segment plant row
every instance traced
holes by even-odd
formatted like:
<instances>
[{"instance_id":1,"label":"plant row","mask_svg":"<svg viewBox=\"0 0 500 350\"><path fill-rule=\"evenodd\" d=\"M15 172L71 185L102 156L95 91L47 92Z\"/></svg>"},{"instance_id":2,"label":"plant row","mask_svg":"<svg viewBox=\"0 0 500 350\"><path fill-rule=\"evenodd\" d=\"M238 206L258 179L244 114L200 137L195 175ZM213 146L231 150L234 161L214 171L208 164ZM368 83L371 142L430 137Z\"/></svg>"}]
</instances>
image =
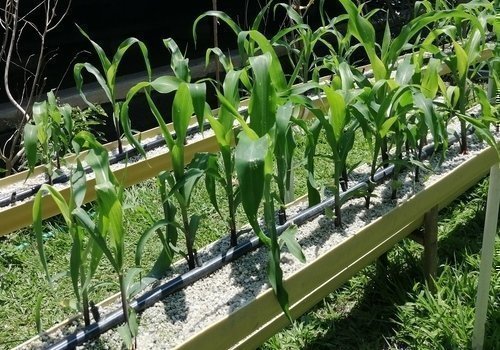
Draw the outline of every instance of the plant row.
<instances>
[{"instance_id":1,"label":"plant row","mask_svg":"<svg viewBox=\"0 0 500 350\"><path fill-rule=\"evenodd\" d=\"M68 105L59 106L53 95L33 108L33 123L26 125L24 144L30 169L43 160L51 165L63 142L70 143L76 151L89 150L78 158L70 176L71 197L65 199L49 184L42 186L34 201L33 216L41 260L50 281L42 238L42 196L49 192L59 208L73 240L69 270L77 303L86 324L90 323L88 291L101 260L107 258L117 275L126 323L119 330L129 347L137 331L137 317L127 303L138 289L134 282L145 268L147 277L160 277L178 256L184 257L190 270L197 266L195 243L203 215L189 210L193 190L203 182L214 209L226 223L231 247L238 245L237 208L241 205L251 227L268 251L268 278L283 311L289 317L287 292L283 285L280 255L285 246L301 261L306 260L294 236L295 225L278 235L276 225L286 220L286 205L292 198L294 168L302 165L307 173L307 198L310 206L321 202L321 193L315 181L315 163L319 157L330 159L332 178L330 190L335 199L334 225L342 226L341 193L347 189L351 168L347 164L358 134L371 149L368 191L356 194L364 197L369 208L375 172L393 164L392 197L396 198L401 170L411 169L418 178L424 146L432 141L436 155L446 158L450 124L458 122L461 152L467 153L467 134L471 128L492 147L497 147L490 125L498 123L498 110L483 87L473 81L480 70L489 69L492 82L498 86L499 45L489 47L493 54L487 60L482 56L492 36L498 38L500 24L492 1L478 1L444 9L444 2L421 1L416 4L414 18L394 35L388 23L380 37L370 21L375 12L364 13L363 8L348 0L340 0L346 13L332 19L322 10L324 1L318 3L323 25L313 29L304 20L303 13L285 3L268 2L246 31L223 12L209 11L199 16L193 24L194 39L199 22L213 16L234 31L242 64L238 67L217 47L209 49L206 55L207 63L214 57L224 72L220 81L209 78L192 82L188 60L172 38L163 40L171 55L172 74L153 79L146 46L135 38L126 39L111 58L82 30L98 54L100 68L86 62L74 65L75 84L89 107L97 109L83 92L84 73L94 77L112 105L111 119L118 134L147 159L147 154L133 130L129 107L139 94L144 96L166 143L172 168L157 175L164 217L146 230L137 244L135 255L136 266L128 270L124 263L126 233L123 227L123 185L110 168L108 151L88 132L72 133ZM132 87L123 101L116 99L116 79L120 63L129 48L135 45L140 48L148 78ZM201 132L206 124L215 135L219 149L218 153L199 152L188 164L185 160L189 123L195 114ZM290 24L268 39L259 29L266 13L285 11ZM86 188L85 163L91 167L95 175L96 207L91 214L82 205ZM162 243L161 253L153 267L143 267L140 262L147 242L154 239ZM170 116L163 115L154 98L163 95L173 95ZM305 135L306 144L302 163L294 164L297 134ZM370 74L361 71L353 58L356 54L365 57L371 68ZM329 154L318 154L316 147L320 136L325 137L329 146ZM471 100L481 105L480 116L466 115ZM206 101L213 89L220 107L215 109ZM171 118L174 133L169 132L166 121ZM286 54L278 57L276 48L285 48ZM440 75L444 64L450 69L446 76ZM123 151L122 138L118 138L119 151ZM248 101L247 109L241 108L243 99ZM218 194L221 190L225 194L222 203Z\"/></svg>"}]
</instances>

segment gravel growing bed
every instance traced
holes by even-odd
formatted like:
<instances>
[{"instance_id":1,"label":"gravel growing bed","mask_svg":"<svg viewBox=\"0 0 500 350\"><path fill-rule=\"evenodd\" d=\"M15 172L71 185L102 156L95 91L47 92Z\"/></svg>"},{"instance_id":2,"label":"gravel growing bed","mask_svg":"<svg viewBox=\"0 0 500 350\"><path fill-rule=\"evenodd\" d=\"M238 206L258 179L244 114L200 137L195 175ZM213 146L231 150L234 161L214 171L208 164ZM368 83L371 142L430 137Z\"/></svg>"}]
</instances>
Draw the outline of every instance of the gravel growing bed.
<instances>
[{"instance_id":1,"label":"gravel growing bed","mask_svg":"<svg viewBox=\"0 0 500 350\"><path fill-rule=\"evenodd\" d=\"M267 253L264 248L259 248L244 255L234 262L224 266L208 276L199 280L155 304L139 314L139 333L137 339L137 349L171 349L198 332L254 299L261 293L269 288L266 272ZM439 179L448 172L483 150L487 145L472 134L469 138L469 153L465 155L460 154L458 143L451 146L443 163L439 164L437 157L426 161L433 171L422 171L421 182L416 182L412 172L405 172L400 176L401 186L398 191L398 199L390 200L391 181L387 180L375 188L371 201L370 209L365 209L365 198L350 199L343 207L343 227L337 229L326 215L320 215L300 226L296 236L304 252L308 264L327 252L350 236L354 235L363 227ZM50 335L46 335L26 346L25 349L43 349L56 342L65 334L70 334L81 327L80 321L76 320L68 326L59 329ZM79 349L120 349L121 339L116 330L112 329L100 336L100 338L77 348ZM224 238L199 251L200 261L206 261L222 252L228 247L228 239ZM285 250L282 254L282 268L285 279L304 265ZM187 271L184 264L174 266L166 281ZM305 203L298 203L287 211L289 217L306 208ZM119 304L112 304L101 310L102 315L119 308ZM246 232L240 238L240 243L250 238L250 233ZM366 174L365 169L358 169L358 180ZM500 134L496 133L497 140L500 140Z\"/></svg>"}]
</instances>

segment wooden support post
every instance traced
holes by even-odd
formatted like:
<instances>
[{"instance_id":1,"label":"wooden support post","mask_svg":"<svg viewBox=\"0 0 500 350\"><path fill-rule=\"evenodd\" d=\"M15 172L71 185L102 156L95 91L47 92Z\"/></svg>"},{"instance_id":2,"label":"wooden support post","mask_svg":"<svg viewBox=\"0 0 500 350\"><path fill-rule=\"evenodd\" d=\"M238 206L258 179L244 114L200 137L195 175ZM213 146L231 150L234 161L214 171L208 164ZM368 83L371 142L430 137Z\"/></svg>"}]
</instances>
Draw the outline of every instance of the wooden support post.
<instances>
[{"instance_id":1,"label":"wooden support post","mask_svg":"<svg viewBox=\"0 0 500 350\"><path fill-rule=\"evenodd\" d=\"M431 291L435 293L435 286L434 281L437 276L438 256L437 252L438 244L438 207L434 206L430 211L425 214L424 219L423 242L424 249L423 256L423 266L426 280Z\"/></svg>"}]
</instances>

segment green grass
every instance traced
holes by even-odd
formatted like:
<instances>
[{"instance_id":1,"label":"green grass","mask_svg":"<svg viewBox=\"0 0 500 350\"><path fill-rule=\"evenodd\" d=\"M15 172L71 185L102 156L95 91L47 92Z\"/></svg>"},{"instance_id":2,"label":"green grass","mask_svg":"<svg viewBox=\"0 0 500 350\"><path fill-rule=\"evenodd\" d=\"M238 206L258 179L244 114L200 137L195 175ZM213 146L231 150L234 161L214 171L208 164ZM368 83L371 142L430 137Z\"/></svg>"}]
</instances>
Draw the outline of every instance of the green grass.
<instances>
[{"instance_id":1,"label":"green grass","mask_svg":"<svg viewBox=\"0 0 500 350\"><path fill-rule=\"evenodd\" d=\"M274 336L261 346L260 350L281 349L461 349L470 349L474 318L474 312L483 228L487 180L483 180L439 214L439 270L436 282L437 292L433 295L426 286L420 259L422 247L413 241L404 240L387 253L387 262L377 261L363 270L323 300L313 309L301 317L291 326ZM484 349L500 349L500 298L500 240L496 237L494 269L492 276Z\"/></svg>"}]
</instances>

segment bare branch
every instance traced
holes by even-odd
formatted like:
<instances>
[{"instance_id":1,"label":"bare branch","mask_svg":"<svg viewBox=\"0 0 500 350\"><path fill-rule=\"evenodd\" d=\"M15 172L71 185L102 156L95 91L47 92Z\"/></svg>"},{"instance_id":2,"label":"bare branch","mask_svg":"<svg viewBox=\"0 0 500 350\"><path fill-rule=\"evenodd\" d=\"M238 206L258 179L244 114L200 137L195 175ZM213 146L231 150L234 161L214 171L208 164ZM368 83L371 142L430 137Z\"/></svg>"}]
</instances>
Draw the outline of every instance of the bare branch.
<instances>
[{"instance_id":1,"label":"bare branch","mask_svg":"<svg viewBox=\"0 0 500 350\"><path fill-rule=\"evenodd\" d=\"M61 16L60 16L58 21L47 30L50 31L59 26L60 24L64 19L68 13L72 3L72 0L69 0L69 1L66 8ZM59 1L56 1L56 5L58 2ZM54 12L55 10L56 6L55 8L54 6Z\"/></svg>"},{"instance_id":2,"label":"bare branch","mask_svg":"<svg viewBox=\"0 0 500 350\"><path fill-rule=\"evenodd\" d=\"M21 112L24 118L28 118L26 111L19 104L14 98L10 90L9 85L9 73L11 60L12 56L12 52L15 44L17 32L18 18L19 0L13 0L15 4L13 23L12 33L11 35L9 47L5 64L4 79L5 90L8 98L11 103Z\"/></svg>"}]
</instances>

